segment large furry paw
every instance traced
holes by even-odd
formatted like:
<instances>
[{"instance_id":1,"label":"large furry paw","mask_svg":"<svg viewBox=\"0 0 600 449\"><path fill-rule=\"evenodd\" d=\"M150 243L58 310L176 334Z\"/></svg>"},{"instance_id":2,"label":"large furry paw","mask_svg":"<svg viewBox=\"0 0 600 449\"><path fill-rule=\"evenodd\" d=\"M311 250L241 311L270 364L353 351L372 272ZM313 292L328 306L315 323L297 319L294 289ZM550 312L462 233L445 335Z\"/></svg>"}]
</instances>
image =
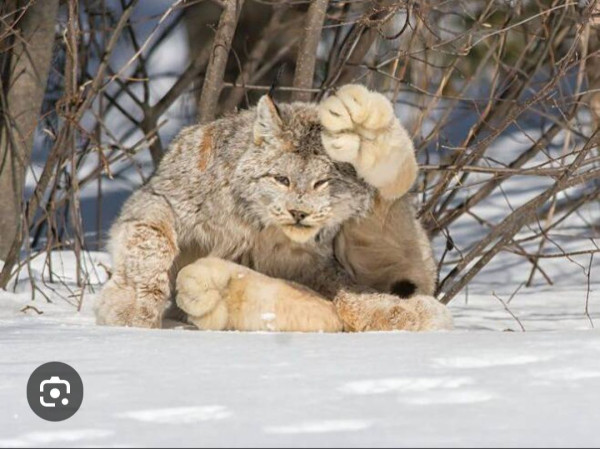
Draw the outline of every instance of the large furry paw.
<instances>
[{"instance_id":1,"label":"large furry paw","mask_svg":"<svg viewBox=\"0 0 600 449\"><path fill-rule=\"evenodd\" d=\"M188 316L188 320L199 328L207 330L226 330L229 320L227 302L229 285L232 277L239 275L243 267L218 258L209 257L200 259L182 269L177 276L176 285L176 303Z\"/></svg>"},{"instance_id":2,"label":"large furry paw","mask_svg":"<svg viewBox=\"0 0 600 449\"><path fill-rule=\"evenodd\" d=\"M453 318L448 308L434 297L426 295L416 295L406 299L401 299L404 303L405 307L411 308L417 316L419 320L419 327L417 330L423 331L444 330L452 330L454 327Z\"/></svg>"},{"instance_id":3,"label":"large furry paw","mask_svg":"<svg viewBox=\"0 0 600 449\"><path fill-rule=\"evenodd\" d=\"M110 280L103 288L99 295L95 308L97 324L101 325L149 328L160 328L163 309L154 302L136 298L136 294L134 289L130 287L122 286L117 285L114 281Z\"/></svg>"},{"instance_id":4,"label":"large furry paw","mask_svg":"<svg viewBox=\"0 0 600 449\"><path fill-rule=\"evenodd\" d=\"M200 329L211 330L264 331L325 332L336 332L342 330L342 324L338 317L333 304L307 288L284 280L270 277L235 263L216 258L202 258L182 269L177 278L176 303L188 316L188 321Z\"/></svg>"},{"instance_id":5,"label":"large furry paw","mask_svg":"<svg viewBox=\"0 0 600 449\"><path fill-rule=\"evenodd\" d=\"M363 85L345 85L331 96L322 101L319 106L319 118L323 127L322 140L325 149L331 158L337 161L351 163L355 168L359 176L372 185L378 188L385 198L396 198L406 193L416 178L417 168L412 141L405 130L395 117L392 103L380 93L368 91Z\"/></svg>"},{"instance_id":6,"label":"large furry paw","mask_svg":"<svg viewBox=\"0 0 600 449\"><path fill-rule=\"evenodd\" d=\"M393 330L420 331L449 330L453 329L453 319L448 309L433 297L422 295L417 295L407 299L401 299L390 295L378 294L370 294L357 297L341 298L336 303L336 309L347 330L352 331L389 331Z\"/></svg>"}]
</instances>

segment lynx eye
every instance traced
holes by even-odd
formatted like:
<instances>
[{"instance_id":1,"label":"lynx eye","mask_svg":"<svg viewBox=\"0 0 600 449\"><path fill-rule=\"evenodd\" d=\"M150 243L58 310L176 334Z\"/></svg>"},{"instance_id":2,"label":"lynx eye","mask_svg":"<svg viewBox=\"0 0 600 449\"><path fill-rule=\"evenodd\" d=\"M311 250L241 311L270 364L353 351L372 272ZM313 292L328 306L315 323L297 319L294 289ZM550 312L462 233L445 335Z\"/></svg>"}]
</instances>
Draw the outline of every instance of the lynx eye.
<instances>
[{"instance_id":1,"label":"lynx eye","mask_svg":"<svg viewBox=\"0 0 600 449\"><path fill-rule=\"evenodd\" d=\"M315 189L315 190L326 185L329 181L329 179L324 179L322 180L316 181L313 185L313 189Z\"/></svg>"},{"instance_id":2,"label":"lynx eye","mask_svg":"<svg viewBox=\"0 0 600 449\"><path fill-rule=\"evenodd\" d=\"M278 183L283 185L287 187L289 187L290 183L290 181L288 177L282 176L274 176L273 179Z\"/></svg>"}]
</instances>

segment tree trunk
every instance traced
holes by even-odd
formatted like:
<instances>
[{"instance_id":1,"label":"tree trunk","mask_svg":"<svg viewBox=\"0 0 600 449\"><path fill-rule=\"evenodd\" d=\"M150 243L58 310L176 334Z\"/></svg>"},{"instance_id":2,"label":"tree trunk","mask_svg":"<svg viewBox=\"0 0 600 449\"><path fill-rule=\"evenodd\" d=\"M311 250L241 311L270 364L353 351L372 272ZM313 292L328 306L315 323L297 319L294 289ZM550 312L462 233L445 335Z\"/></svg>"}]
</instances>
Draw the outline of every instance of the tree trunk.
<instances>
[{"instance_id":1,"label":"tree trunk","mask_svg":"<svg viewBox=\"0 0 600 449\"><path fill-rule=\"evenodd\" d=\"M13 7L11 18L19 18L15 28L18 36L11 36L12 45L2 58L5 65L1 74L0 133L0 230L0 259L4 259L13 241L20 231L21 221L23 192L26 170L30 160L35 130L38 123L51 60L59 0L41 0L31 1L13 0L4 4L2 9ZM22 9L17 8L26 8L21 16ZM7 49L8 45L0 44Z\"/></svg>"},{"instance_id":2,"label":"tree trunk","mask_svg":"<svg viewBox=\"0 0 600 449\"><path fill-rule=\"evenodd\" d=\"M307 12L304 33L298 52L297 60L294 78L294 87L302 89L312 89L318 45L321 40L321 34L326 15L328 4L328 0L313 0ZM292 97L294 101L310 101L312 96L310 90L295 91Z\"/></svg>"},{"instance_id":3,"label":"tree trunk","mask_svg":"<svg viewBox=\"0 0 600 449\"><path fill-rule=\"evenodd\" d=\"M590 27L590 31L588 45L588 54L592 56L587 60L586 71L588 85L587 89L590 93L584 97L584 102L587 103L592 114L592 118L596 127L600 126L600 57L598 54L600 51L600 0L594 5L594 12Z\"/></svg>"}]
</instances>

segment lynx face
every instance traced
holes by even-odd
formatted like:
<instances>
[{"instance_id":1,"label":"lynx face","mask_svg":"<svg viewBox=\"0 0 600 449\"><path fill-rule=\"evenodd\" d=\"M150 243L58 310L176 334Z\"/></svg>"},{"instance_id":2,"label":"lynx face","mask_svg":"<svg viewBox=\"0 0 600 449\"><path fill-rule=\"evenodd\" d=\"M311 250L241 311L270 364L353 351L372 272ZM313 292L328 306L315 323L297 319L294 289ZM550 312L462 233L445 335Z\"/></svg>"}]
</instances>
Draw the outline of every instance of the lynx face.
<instances>
[{"instance_id":1,"label":"lynx face","mask_svg":"<svg viewBox=\"0 0 600 449\"><path fill-rule=\"evenodd\" d=\"M303 243L312 239L323 229L336 227L351 217L360 215L369 209L372 196L372 188L359 179L350 164L334 162L326 153L322 145L320 136L321 130L315 110L303 104L282 105L279 111L268 97L263 97L259 102L254 130L254 144L240 160L237 172L245 188L238 193L248 209L263 226L277 226L293 241Z\"/></svg>"}]
</instances>

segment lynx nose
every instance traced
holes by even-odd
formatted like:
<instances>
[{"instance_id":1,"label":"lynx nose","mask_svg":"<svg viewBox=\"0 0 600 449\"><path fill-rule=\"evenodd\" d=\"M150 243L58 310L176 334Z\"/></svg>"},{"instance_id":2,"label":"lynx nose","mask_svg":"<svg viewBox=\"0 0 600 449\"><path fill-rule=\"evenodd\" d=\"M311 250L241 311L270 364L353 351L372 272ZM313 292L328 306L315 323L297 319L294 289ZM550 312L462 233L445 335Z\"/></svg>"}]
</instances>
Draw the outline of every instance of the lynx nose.
<instances>
[{"instance_id":1,"label":"lynx nose","mask_svg":"<svg viewBox=\"0 0 600 449\"><path fill-rule=\"evenodd\" d=\"M301 211L293 209L289 210L288 211L297 223L299 223L305 218L309 215L308 213Z\"/></svg>"}]
</instances>

